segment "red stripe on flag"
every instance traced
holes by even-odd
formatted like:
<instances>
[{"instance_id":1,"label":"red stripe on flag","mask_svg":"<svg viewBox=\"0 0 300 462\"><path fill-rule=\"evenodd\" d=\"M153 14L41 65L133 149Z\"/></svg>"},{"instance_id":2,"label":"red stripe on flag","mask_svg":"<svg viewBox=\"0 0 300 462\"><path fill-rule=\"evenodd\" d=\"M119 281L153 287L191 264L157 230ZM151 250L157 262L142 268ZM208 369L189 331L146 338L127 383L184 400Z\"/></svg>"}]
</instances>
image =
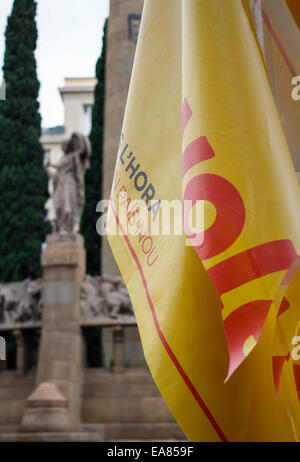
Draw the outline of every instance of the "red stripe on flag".
<instances>
[{"instance_id":1,"label":"red stripe on flag","mask_svg":"<svg viewBox=\"0 0 300 462\"><path fill-rule=\"evenodd\" d=\"M156 329L159 337L166 351L177 370L199 405L214 429L223 442L229 442L213 416L202 399L178 360L168 343L161 330L153 303L150 294L146 279L140 262L119 219L112 201L111 202L112 209L118 226L119 227L127 245L138 268L142 281L146 295L149 304Z\"/></svg>"},{"instance_id":2,"label":"red stripe on flag","mask_svg":"<svg viewBox=\"0 0 300 462\"><path fill-rule=\"evenodd\" d=\"M184 151L183 155L182 164L182 176L184 176L186 172L190 169L195 165L199 163L214 157L215 154L206 137L202 136L190 143Z\"/></svg>"},{"instance_id":3,"label":"red stripe on flag","mask_svg":"<svg viewBox=\"0 0 300 462\"><path fill-rule=\"evenodd\" d=\"M277 315L277 318L283 314L290 306L290 304L288 300L287 301L286 297L283 297L282 301L279 308Z\"/></svg>"},{"instance_id":4,"label":"red stripe on flag","mask_svg":"<svg viewBox=\"0 0 300 462\"><path fill-rule=\"evenodd\" d=\"M217 290L219 296L244 284L253 280L274 272L288 269L297 255L291 241L286 239L266 243L252 248L234 256L208 269L208 272Z\"/></svg>"},{"instance_id":5,"label":"red stripe on flag","mask_svg":"<svg viewBox=\"0 0 300 462\"><path fill-rule=\"evenodd\" d=\"M246 341L249 337L253 336L257 344L262 328L272 302L271 300L257 300L247 303L234 310L224 321L224 325L229 352L230 361L226 380L230 379L229 378L238 367L242 363L246 356L244 352L244 346Z\"/></svg>"},{"instance_id":6,"label":"red stripe on flag","mask_svg":"<svg viewBox=\"0 0 300 462\"><path fill-rule=\"evenodd\" d=\"M297 75L296 71L283 46L275 30L272 25L270 20L268 17L266 12L262 6L262 16L265 23L269 31L283 58L293 77Z\"/></svg>"}]
</instances>

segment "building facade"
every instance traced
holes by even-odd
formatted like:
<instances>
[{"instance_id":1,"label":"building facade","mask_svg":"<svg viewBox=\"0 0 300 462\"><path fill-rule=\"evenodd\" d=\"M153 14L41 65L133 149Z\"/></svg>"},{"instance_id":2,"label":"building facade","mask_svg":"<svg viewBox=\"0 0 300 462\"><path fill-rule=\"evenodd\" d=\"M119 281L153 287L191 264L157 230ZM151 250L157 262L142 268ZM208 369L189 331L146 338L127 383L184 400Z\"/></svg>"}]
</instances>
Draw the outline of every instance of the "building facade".
<instances>
[{"instance_id":1,"label":"building facade","mask_svg":"<svg viewBox=\"0 0 300 462\"><path fill-rule=\"evenodd\" d=\"M57 163L62 154L61 144L70 137L73 132L78 131L85 135L89 135L91 128L91 121L92 109L94 102L94 89L97 81L96 78L87 77L85 78L81 77L79 78L65 78L64 86L59 89L64 107L64 125L50 128L44 129L40 140L44 148L46 153L50 158L52 163Z\"/></svg>"}]
</instances>

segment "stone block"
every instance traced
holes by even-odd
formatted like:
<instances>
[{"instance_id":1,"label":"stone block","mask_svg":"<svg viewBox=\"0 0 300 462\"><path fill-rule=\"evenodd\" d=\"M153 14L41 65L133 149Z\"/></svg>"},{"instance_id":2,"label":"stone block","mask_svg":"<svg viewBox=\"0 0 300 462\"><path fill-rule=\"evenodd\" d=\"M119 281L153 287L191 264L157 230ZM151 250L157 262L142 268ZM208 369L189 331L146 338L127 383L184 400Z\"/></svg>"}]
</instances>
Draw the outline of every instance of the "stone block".
<instances>
[{"instance_id":1,"label":"stone block","mask_svg":"<svg viewBox=\"0 0 300 462\"><path fill-rule=\"evenodd\" d=\"M81 364L81 338L79 334L79 330L76 332L61 330L62 331L55 330L43 332L44 339L45 341L41 343L39 354L40 360L43 361L49 360L54 361L58 360L61 361L72 361L78 364Z\"/></svg>"},{"instance_id":2,"label":"stone block","mask_svg":"<svg viewBox=\"0 0 300 462\"><path fill-rule=\"evenodd\" d=\"M46 360L46 361L40 360L37 378L38 383L45 381L52 380L67 380L72 383L81 383L81 363L76 363L73 361L66 361L60 360L50 361Z\"/></svg>"},{"instance_id":3,"label":"stone block","mask_svg":"<svg viewBox=\"0 0 300 462\"><path fill-rule=\"evenodd\" d=\"M58 306L63 305L74 305L76 302L78 294L78 289L75 281L63 281L58 280L54 281L45 281L43 287L43 295L44 305L54 305Z\"/></svg>"},{"instance_id":4,"label":"stone block","mask_svg":"<svg viewBox=\"0 0 300 462\"><path fill-rule=\"evenodd\" d=\"M70 424L68 412L68 399L53 382L45 382L40 384L28 398L26 404L26 411L21 422L20 431L25 432L35 432L68 431L70 428Z\"/></svg>"},{"instance_id":5,"label":"stone block","mask_svg":"<svg viewBox=\"0 0 300 462\"><path fill-rule=\"evenodd\" d=\"M18 423L21 421L24 410L25 404L25 398L20 400L1 401L0 404L0 424L5 425L10 425Z\"/></svg>"},{"instance_id":6,"label":"stone block","mask_svg":"<svg viewBox=\"0 0 300 462\"><path fill-rule=\"evenodd\" d=\"M163 441L182 441L186 442L185 436L179 426L175 423L128 423L124 424L120 423L114 423L104 425L104 441L108 442L111 441L115 442L118 441L152 441L156 442Z\"/></svg>"},{"instance_id":7,"label":"stone block","mask_svg":"<svg viewBox=\"0 0 300 462\"><path fill-rule=\"evenodd\" d=\"M103 437L104 429L100 429L96 432L50 432L28 433L10 433L0 434L0 442L23 442L27 443L36 442L100 442L104 441Z\"/></svg>"}]
</instances>

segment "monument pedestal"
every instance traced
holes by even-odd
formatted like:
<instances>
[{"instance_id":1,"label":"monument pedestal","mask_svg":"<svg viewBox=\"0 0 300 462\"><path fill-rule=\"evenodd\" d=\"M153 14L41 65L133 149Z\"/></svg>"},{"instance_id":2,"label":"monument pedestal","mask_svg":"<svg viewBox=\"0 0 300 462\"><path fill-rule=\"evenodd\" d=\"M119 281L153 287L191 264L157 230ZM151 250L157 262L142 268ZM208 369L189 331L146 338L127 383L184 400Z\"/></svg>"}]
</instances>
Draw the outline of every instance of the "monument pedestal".
<instances>
[{"instance_id":1,"label":"monument pedestal","mask_svg":"<svg viewBox=\"0 0 300 462\"><path fill-rule=\"evenodd\" d=\"M41 261L43 269L43 307L42 330L36 381L36 388L27 400L24 414L20 429L21 432L77 432L79 427L81 386L82 380L82 343L80 328L80 289L85 273L85 253L82 236L74 233L68 234L54 234L47 236L47 246L42 255Z\"/></svg>"}]
</instances>

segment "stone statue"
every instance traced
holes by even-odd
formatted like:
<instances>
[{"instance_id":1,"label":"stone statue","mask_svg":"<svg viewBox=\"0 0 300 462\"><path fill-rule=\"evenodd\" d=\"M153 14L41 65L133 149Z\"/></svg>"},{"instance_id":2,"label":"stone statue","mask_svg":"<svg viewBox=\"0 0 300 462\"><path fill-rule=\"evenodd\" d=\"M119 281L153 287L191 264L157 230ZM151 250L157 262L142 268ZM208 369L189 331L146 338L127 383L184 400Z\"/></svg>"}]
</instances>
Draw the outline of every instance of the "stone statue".
<instances>
[{"instance_id":1,"label":"stone statue","mask_svg":"<svg viewBox=\"0 0 300 462\"><path fill-rule=\"evenodd\" d=\"M94 277L86 275L85 279L82 284L81 289L80 296L81 314L86 318L91 318L105 313L105 300L101 293L100 288L101 282L100 277Z\"/></svg>"},{"instance_id":2,"label":"stone statue","mask_svg":"<svg viewBox=\"0 0 300 462\"><path fill-rule=\"evenodd\" d=\"M53 192L52 199L54 204L55 218L52 222L53 228L53 232L63 233L78 232L80 219L85 199L85 191L84 178L86 171L90 166L91 147L88 138L77 132L75 132L68 141L64 142L62 147L65 154L57 165L47 164L46 169L50 179L53 181Z\"/></svg>"},{"instance_id":3,"label":"stone statue","mask_svg":"<svg viewBox=\"0 0 300 462\"><path fill-rule=\"evenodd\" d=\"M92 277L87 275L81 287L81 311L84 318L89 318L97 316L101 316L116 319L123 315L133 317L134 315L130 299L124 283L121 277L112 277L104 276Z\"/></svg>"},{"instance_id":4,"label":"stone statue","mask_svg":"<svg viewBox=\"0 0 300 462\"><path fill-rule=\"evenodd\" d=\"M42 303L42 279L38 279L33 281L27 279L21 282L2 284L0 286L0 323L5 324L10 324L31 321L41 321Z\"/></svg>"},{"instance_id":5,"label":"stone statue","mask_svg":"<svg viewBox=\"0 0 300 462\"><path fill-rule=\"evenodd\" d=\"M89 319L97 317L101 317L115 320L129 317L134 319L134 313L128 293L122 278L118 277L98 276L94 277L87 275L81 286L80 298L81 314L84 319ZM43 282L41 278L36 280L27 279L20 282L0 284L0 325L13 325L14 323L39 322L42 316L43 300L42 292L43 288Z\"/></svg>"}]
</instances>

